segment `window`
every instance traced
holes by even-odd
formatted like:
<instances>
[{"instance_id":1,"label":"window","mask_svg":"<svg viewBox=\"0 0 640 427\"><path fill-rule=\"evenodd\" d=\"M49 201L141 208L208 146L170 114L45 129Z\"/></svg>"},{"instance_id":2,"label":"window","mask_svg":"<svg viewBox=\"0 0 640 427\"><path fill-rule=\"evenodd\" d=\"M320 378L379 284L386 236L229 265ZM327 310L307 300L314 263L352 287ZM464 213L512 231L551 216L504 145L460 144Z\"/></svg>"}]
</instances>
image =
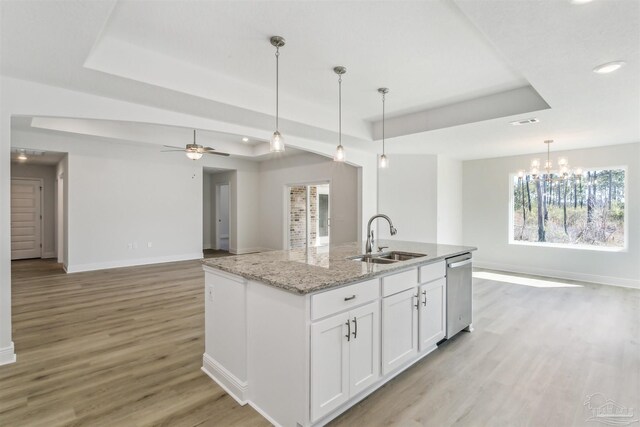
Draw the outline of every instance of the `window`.
<instances>
[{"instance_id":1,"label":"window","mask_svg":"<svg viewBox=\"0 0 640 427\"><path fill-rule=\"evenodd\" d=\"M606 249L621 249L626 246L625 223L625 169L615 169L595 169L586 171L582 174L565 178L552 174L548 177L541 176L537 179L530 175L511 177L511 243Z\"/></svg>"}]
</instances>

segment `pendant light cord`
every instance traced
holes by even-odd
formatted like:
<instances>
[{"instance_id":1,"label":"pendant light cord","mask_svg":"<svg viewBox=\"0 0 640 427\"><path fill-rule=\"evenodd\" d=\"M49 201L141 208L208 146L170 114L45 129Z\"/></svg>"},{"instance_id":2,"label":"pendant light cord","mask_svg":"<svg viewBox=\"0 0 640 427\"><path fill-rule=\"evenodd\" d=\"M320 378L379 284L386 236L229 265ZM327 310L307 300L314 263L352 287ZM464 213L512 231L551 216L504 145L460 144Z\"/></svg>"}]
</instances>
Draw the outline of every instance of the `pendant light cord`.
<instances>
[{"instance_id":1,"label":"pendant light cord","mask_svg":"<svg viewBox=\"0 0 640 427\"><path fill-rule=\"evenodd\" d=\"M276 51L275 55L276 59L276 131L280 130L279 129L279 47L276 47Z\"/></svg>"},{"instance_id":2,"label":"pendant light cord","mask_svg":"<svg viewBox=\"0 0 640 427\"><path fill-rule=\"evenodd\" d=\"M341 89L342 77L340 74L338 79L339 85L339 144L340 148L342 146L341 139L342 135L341 126L342 121L341 106Z\"/></svg>"},{"instance_id":3,"label":"pendant light cord","mask_svg":"<svg viewBox=\"0 0 640 427\"><path fill-rule=\"evenodd\" d=\"M383 93L382 96L382 101L383 119L382 123L383 149L383 156L385 153L385 95L387 94Z\"/></svg>"}]
</instances>

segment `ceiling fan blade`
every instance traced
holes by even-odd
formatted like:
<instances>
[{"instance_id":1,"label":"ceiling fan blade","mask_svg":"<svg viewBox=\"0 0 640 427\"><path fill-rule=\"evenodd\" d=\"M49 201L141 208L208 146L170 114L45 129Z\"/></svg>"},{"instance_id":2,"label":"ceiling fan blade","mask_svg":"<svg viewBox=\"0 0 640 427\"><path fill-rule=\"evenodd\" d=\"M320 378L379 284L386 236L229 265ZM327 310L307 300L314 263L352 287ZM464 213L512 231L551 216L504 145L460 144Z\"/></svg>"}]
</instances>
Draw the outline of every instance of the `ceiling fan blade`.
<instances>
[{"instance_id":1,"label":"ceiling fan blade","mask_svg":"<svg viewBox=\"0 0 640 427\"><path fill-rule=\"evenodd\" d=\"M214 151L206 151L203 153L210 154L224 156L231 156L229 155L231 154L222 152Z\"/></svg>"},{"instance_id":2,"label":"ceiling fan blade","mask_svg":"<svg viewBox=\"0 0 640 427\"><path fill-rule=\"evenodd\" d=\"M174 149L170 150L161 150L161 152L183 152L186 150L182 149Z\"/></svg>"},{"instance_id":3,"label":"ceiling fan blade","mask_svg":"<svg viewBox=\"0 0 640 427\"><path fill-rule=\"evenodd\" d=\"M184 151L185 148L181 147L173 146L163 145L164 147L169 148L179 149Z\"/></svg>"}]
</instances>

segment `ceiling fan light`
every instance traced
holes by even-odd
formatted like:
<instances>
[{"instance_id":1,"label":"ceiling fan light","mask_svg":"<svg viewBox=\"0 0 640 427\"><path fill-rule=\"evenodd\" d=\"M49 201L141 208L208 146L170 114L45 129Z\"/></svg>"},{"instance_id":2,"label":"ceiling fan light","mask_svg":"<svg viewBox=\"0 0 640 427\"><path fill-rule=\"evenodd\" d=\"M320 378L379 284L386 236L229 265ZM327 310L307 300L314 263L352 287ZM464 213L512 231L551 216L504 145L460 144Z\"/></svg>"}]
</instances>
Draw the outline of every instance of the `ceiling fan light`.
<instances>
[{"instance_id":1,"label":"ceiling fan light","mask_svg":"<svg viewBox=\"0 0 640 427\"><path fill-rule=\"evenodd\" d=\"M23 150L21 150L17 157L17 160L22 161L26 161L28 158Z\"/></svg>"},{"instance_id":2,"label":"ceiling fan light","mask_svg":"<svg viewBox=\"0 0 640 427\"><path fill-rule=\"evenodd\" d=\"M202 158L203 157L203 153L198 151L187 151L186 154L187 157L192 160L198 160Z\"/></svg>"},{"instance_id":3,"label":"ceiling fan light","mask_svg":"<svg viewBox=\"0 0 640 427\"><path fill-rule=\"evenodd\" d=\"M334 156L334 161L339 162L344 162L345 160L345 151L343 146L342 145L338 145Z\"/></svg>"}]
</instances>

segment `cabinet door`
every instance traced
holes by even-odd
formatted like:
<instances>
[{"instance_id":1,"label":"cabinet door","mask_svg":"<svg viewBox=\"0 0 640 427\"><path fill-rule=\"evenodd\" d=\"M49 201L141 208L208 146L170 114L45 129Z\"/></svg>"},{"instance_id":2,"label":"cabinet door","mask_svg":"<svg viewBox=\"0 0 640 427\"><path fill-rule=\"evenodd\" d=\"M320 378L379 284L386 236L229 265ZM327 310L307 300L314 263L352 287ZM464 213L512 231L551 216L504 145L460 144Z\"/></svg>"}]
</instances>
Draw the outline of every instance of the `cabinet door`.
<instances>
[{"instance_id":1,"label":"cabinet door","mask_svg":"<svg viewBox=\"0 0 640 427\"><path fill-rule=\"evenodd\" d=\"M419 317L419 330L420 342L419 349L421 352L434 347L437 342L444 338L446 331L446 278L441 278L439 280L420 286L419 291L420 304Z\"/></svg>"},{"instance_id":2,"label":"cabinet door","mask_svg":"<svg viewBox=\"0 0 640 427\"><path fill-rule=\"evenodd\" d=\"M350 396L353 396L366 388L373 383L379 378L380 364L380 323L379 314L380 310L379 302L377 301L354 310L350 312L351 329L352 337L349 346L350 361L349 365L350 369Z\"/></svg>"},{"instance_id":3,"label":"cabinet door","mask_svg":"<svg viewBox=\"0 0 640 427\"><path fill-rule=\"evenodd\" d=\"M383 340L382 344L383 348L383 374L387 374L415 357L418 351L418 311L417 307L418 302L417 289L415 287L383 299Z\"/></svg>"},{"instance_id":4,"label":"cabinet door","mask_svg":"<svg viewBox=\"0 0 640 427\"><path fill-rule=\"evenodd\" d=\"M327 414L348 400L349 396L349 341L351 337L347 338L350 320L349 313L343 313L311 325L311 417L314 421Z\"/></svg>"}]
</instances>

